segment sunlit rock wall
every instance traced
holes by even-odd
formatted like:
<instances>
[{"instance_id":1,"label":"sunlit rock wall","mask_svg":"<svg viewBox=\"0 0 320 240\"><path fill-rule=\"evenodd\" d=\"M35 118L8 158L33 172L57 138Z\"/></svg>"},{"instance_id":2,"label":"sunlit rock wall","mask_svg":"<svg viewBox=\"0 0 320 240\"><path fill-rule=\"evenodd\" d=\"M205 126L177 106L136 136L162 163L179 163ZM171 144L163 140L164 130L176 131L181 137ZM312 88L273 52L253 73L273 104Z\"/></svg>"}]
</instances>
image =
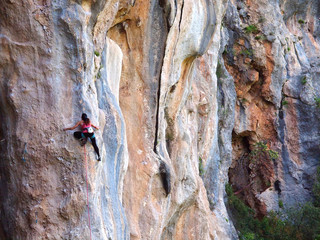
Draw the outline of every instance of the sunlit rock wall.
<instances>
[{"instance_id":1,"label":"sunlit rock wall","mask_svg":"<svg viewBox=\"0 0 320 240\"><path fill-rule=\"evenodd\" d=\"M234 238L236 234L228 218L223 199L224 184L227 179L227 171L221 171L218 142L218 116L216 71L220 39L221 20L227 3L220 1L215 2L205 1L176 1L150 2L136 1L132 8L122 10L123 14L116 17L114 26L109 30L107 36L119 45L123 53L123 67L121 77L119 98L127 129L128 148L130 159L124 183L123 202L130 228L130 239L223 239ZM159 171L160 162L165 162L170 174L164 176L165 180L170 181L171 191L168 196L162 184L162 175ZM230 147L232 128L228 128L229 132L224 136ZM231 162L230 155L224 165L227 170ZM199 166L199 159L203 162Z\"/></svg>"},{"instance_id":2,"label":"sunlit rock wall","mask_svg":"<svg viewBox=\"0 0 320 240\"><path fill-rule=\"evenodd\" d=\"M90 239L90 233L94 239L238 239L225 205L225 185L229 180L237 194L262 216L269 210L278 208L279 199L287 205L310 199L314 171L319 163L319 42L319 3L315 1L228 1L224 0L162 1L85 0L71 1L21 1L3 0L0 5L0 157L0 212L1 216L0 239ZM91 143L86 144L86 152L73 137L71 132L62 132L63 127L70 127L80 120L81 112L86 112L93 123L101 128L95 133L103 162L97 162ZM255 143L263 140L270 149L279 152L279 159L261 162L259 172L255 172L247 157ZM88 188L90 231L87 207L86 173L88 176Z\"/></svg>"},{"instance_id":3,"label":"sunlit rock wall","mask_svg":"<svg viewBox=\"0 0 320 240\"><path fill-rule=\"evenodd\" d=\"M26 2L4 1L1 5L1 126L1 237L8 239L88 239L91 233L94 239L225 239L235 237L235 232L228 218L223 201L223 187L228 174L219 167L217 87L216 70L220 40L221 21L226 7L226 2L192 1L150 1L52 1ZM71 132L65 133L61 129L74 125L80 118L82 112L87 112L92 122L101 128L95 133L102 156L102 162L97 162L92 147L88 143L85 151L73 137ZM86 173L88 176L88 187L90 226L87 213ZM230 147L230 126L225 140ZM166 171L161 173L159 168L161 161ZM225 169L231 163L226 160Z\"/></svg>"},{"instance_id":4,"label":"sunlit rock wall","mask_svg":"<svg viewBox=\"0 0 320 240\"><path fill-rule=\"evenodd\" d=\"M110 40L106 41L102 31L95 34L93 30L99 25L99 14L105 5L105 1L20 1L2 1L0 5L1 18L0 37L0 60L1 70L0 75L1 157L1 239L88 239L90 235L86 202L86 170L88 175L89 205L92 235L94 239L129 239L129 226L122 204L123 180L128 165L128 156L125 124L118 101L119 86L122 63L122 53L119 47ZM70 133L62 132L63 127L72 127L80 118L82 112L87 112L92 122L101 128L95 133L102 157L102 162L97 162L91 144L87 144L87 168L85 160L84 150ZM106 18L111 19L116 14L119 3L114 3ZM99 40L99 45L93 42Z\"/></svg>"}]
</instances>

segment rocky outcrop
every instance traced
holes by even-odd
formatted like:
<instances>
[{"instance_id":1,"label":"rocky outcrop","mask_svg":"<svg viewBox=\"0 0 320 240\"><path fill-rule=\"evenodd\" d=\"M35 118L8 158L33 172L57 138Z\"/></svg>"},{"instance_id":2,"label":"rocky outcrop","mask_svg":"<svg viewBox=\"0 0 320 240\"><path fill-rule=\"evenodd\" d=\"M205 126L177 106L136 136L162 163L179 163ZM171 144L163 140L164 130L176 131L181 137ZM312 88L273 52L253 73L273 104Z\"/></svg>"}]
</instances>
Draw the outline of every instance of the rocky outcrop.
<instances>
[{"instance_id":1,"label":"rocky outcrop","mask_svg":"<svg viewBox=\"0 0 320 240\"><path fill-rule=\"evenodd\" d=\"M88 239L89 235L101 239L166 239L195 238L200 239L227 238L233 234L232 226L224 220L228 218L223 202L223 186L226 179L226 171L217 192L210 203L212 210L217 202L223 207L223 211L211 212L205 186L199 174L199 155L204 161L204 166L217 165L217 159L211 157L218 149L217 138L216 69L219 46L221 20L226 4L221 1L214 3L208 1L186 2L148 2L105 1L21 2L5 1L1 7L1 64L3 68L1 75L1 150L3 157L1 168L1 234L7 238L24 239L56 238L63 239ZM102 163L95 162L92 148L87 145L88 152L87 156L72 136L61 131L64 126L74 124L83 112L88 112L92 122L100 126L100 130L95 133L102 156ZM91 218L91 234L86 207L86 174L88 174L89 192L89 214ZM210 170L217 174L217 170L212 167L203 176L208 187L212 182ZM159 171L160 162L164 163L166 171ZM15 18L14 12L21 17Z\"/></svg>"},{"instance_id":2,"label":"rocky outcrop","mask_svg":"<svg viewBox=\"0 0 320 240\"><path fill-rule=\"evenodd\" d=\"M318 4L313 1L307 1L304 8L299 1L282 1L277 5L267 3L263 1L248 1L244 2L230 1L224 20L227 43L223 53L224 62L227 69L234 79L237 96L237 102L235 110L235 124L233 134L233 163L229 172L230 179L233 184L235 191L247 191L244 197L249 205L253 207L261 214L265 214L267 209L278 210L278 200L284 202L286 206L305 201L309 199L313 181L313 175L316 170L318 154L313 149L318 147L318 124L315 120L319 112L316 102L319 96L314 90L318 88L314 84L319 74L319 40L316 35L319 28L319 17ZM248 155L253 149L254 144L261 141L280 154L279 158L272 163L266 158L264 162L266 171L271 171L269 175L270 186L261 188L258 193L249 186L253 183L236 173L243 172L243 176L252 174ZM255 202L261 207L255 207L249 202ZM314 140L310 147L310 139Z\"/></svg>"},{"instance_id":3,"label":"rocky outcrop","mask_svg":"<svg viewBox=\"0 0 320 240\"><path fill-rule=\"evenodd\" d=\"M225 185L229 179L236 193L262 216L269 210L278 208L279 199L288 205L309 199L311 186L319 155L319 83L319 4L315 1L283 1L277 2L208 0L178 1L81 0L73 1L20 1L4 0L0 5L0 122L0 180L0 212L1 216L0 239L89 239L91 234L94 239L237 239L237 234L229 218L225 203ZM101 128L95 134L102 157L102 162L97 162L92 147L88 143L85 151L71 134L61 131L64 127L73 125L79 120L82 112L86 112L94 124ZM257 159L251 160L258 142L264 149ZM270 155L270 150L278 152L278 156Z\"/></svg>"},{"instance_id":4,"label":"rocky outcrop","mask_svg":"<svg viewBox=\"0 0 320 240\"><path fill-rule=\"evenodd\" d=\"M147 4L137 1L128 14L115 21L115 25L108 32L108 36L120 46L124 55L120 89L120 105L126 121L130 161L125 179L124 204L130 224L130 239L176 239L193 238L198 239L227 238L233 233L232 227L226 220L228 216L224 207L223 217L210 211L205 186L199 175L199 157L205 160L210 157L218 146L216 141L217 127L216 79L215 72L219 47L221 17L224 11L224 3L219 1L214 4L206 1L187 2L183 1L173 2L164 2L159 5L155 2ZM159 170L160 161L165 163L170 173L170 194L163 188L163 175ZM223 191L212 201L223 203ZM208 171L208 185L213 182ZM217 159L211 159L210 164L217 164ZM211 47L211 53L206 52Z\"/></svg>"},{"instance_id":5,"label":"rocky outcrop","mask_svg":"<svg viewBox=\"0 0 320 240\"><path fill-rule=\"evenodd\" d=\"M26 1L3 1L0 8L1 14L1 71L0 76L1 106L1 228L5 239L88 239L89 233L86 200L86 167L88 172L89 192L89 205L93 238L101 239L129 239L128 224L122 204L123 180L128 162L128 157L125 124L117 99L119 88L121 65L121 50L110 41L102 43L104 51L95 50L93 42L92 30L98 23L97 17L101 8L106 2L86 1L79 3L74 2ZM103 159L102 164L96 161L92 147L87 146L88 154L86 163L83 150L70 134L66 134L62 131L63 127L74 125L80 118L82 112L87 112L92 122L100 126L100 130L95 134ZM111 67L115 70L112 75L106 73ZM106 55L115 56L111 62Z\"/></svg>"}]
</instances>

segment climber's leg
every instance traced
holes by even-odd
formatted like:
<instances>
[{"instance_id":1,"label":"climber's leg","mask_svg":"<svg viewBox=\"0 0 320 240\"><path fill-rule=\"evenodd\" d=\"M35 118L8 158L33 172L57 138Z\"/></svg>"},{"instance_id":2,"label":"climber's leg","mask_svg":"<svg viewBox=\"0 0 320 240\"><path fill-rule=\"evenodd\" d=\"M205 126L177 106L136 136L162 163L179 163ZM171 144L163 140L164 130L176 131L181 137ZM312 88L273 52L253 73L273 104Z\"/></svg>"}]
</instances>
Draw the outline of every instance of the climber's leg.
<instances>
[{"instance_id":1,"label":"climber's leg","mask_svg":"<svg viewBox=\"0 0 320 240\"><path fill-rule=\"evenodd\" d=\"M83 138L82 137L82 132L81 131L77 131L73 133L74 137L77 139Z\"/></svg>"},{"instance_id":2,"label":"climber's leg","mask_svg":"<svg viewBox=\"0 0 320 240\"><path fill-rule=\"evenodd\" d=\"M100 161L101 161L99 152L99 148L97 146L95 137L93 136L94 137L90 137L92 144L97 155L97 160Z\"/></svg>"},{"instance_id":3,"label":"climber's leg","mask_svg":"<svg viewBox=\"0 0 320 240\"><path fill-rule=\"evenodd\" d=\"M80 145L83 146L85 145L87 141L87 137L80 131L76 131L75 133L74 131L74 136L75 138L80 140Z\"/></svg>"}]
</instances>

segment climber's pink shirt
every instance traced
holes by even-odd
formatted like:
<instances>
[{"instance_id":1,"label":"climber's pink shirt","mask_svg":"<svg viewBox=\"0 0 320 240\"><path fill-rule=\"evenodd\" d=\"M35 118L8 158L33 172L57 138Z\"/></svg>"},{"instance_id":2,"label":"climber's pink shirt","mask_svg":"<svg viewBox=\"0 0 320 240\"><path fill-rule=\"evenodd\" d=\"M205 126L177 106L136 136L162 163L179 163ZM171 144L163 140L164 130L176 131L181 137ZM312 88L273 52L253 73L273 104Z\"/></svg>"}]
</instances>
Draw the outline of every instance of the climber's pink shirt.
<instances>
[{"instance_id":1,"label":"climber's pink shirt","mask_svg":"<svg viewBox=\"0 0 320 240\"><path fill-rule=\"evenodd\" d=\"M91 127L91 124L90 123L88 124L83 123L81 126L81 128L83 132L83 133L87 133L88 132L87 128Z\"/></svg>"}]
</instances>

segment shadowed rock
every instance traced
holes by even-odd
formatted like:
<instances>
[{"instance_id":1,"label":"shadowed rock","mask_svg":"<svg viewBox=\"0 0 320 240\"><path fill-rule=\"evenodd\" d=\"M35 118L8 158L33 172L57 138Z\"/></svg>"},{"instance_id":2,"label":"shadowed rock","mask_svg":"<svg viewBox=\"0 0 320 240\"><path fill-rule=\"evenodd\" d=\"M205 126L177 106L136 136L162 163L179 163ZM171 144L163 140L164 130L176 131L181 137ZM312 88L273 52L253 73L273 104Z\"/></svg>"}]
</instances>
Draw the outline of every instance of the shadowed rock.
<instances>
[{"instance_id":1,"label":"shadowed rock","mask_svg":"<svg viewBox=\"0 0 320 240\"><path fill-rule=\"evenodd\" d=\"M159 170L163 186L164 189L166 193L166 197L171 191L171 177L170 170L168 166L164 161L160 161L160 163Z\"/></svg>"}]
</instances>

